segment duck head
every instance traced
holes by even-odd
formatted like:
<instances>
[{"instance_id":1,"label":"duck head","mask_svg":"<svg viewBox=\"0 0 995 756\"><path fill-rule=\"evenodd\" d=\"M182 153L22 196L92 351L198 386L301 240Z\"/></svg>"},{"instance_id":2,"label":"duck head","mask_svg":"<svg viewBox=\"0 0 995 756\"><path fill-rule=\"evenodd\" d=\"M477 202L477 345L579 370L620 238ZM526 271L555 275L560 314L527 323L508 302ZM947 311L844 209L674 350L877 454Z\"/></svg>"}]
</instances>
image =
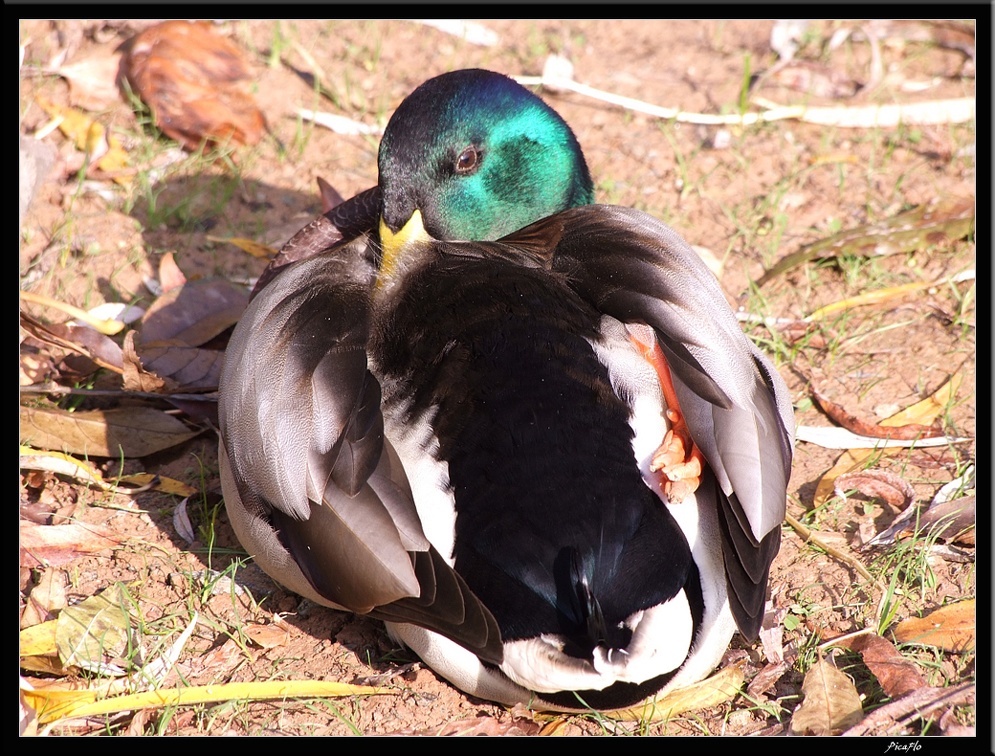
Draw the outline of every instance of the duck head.
<instances>
[{"instance_id":1,"label":"duck head","mask_svg":"<svg viewBox=\"0 0 995 756\"><path fill-rule=\"evenodd\" d=\"M473 68L444 74L425 82L403 101L388 123L379 152L379 184L382 194L380 233L384 251L383 273L389 276L396 265L396 257L409 242L428 237L439 240L493 241L559 211L593 202L593 184L578 141L564 120L538 97L505 75Z\"/></svg>"}]
</instances>

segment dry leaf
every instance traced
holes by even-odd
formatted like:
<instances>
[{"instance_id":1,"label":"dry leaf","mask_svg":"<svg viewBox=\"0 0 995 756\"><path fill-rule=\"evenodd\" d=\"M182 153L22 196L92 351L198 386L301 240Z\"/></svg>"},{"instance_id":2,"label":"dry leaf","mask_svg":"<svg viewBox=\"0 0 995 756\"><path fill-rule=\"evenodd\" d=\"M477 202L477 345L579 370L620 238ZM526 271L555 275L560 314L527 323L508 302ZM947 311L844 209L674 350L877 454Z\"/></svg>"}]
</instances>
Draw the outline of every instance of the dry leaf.
<instances>
[{"instance_id":1,"label":"dry leaf","mask_svg":"<svg viewBox=\"0 0 995 756\"><path fill-rule=\"evenodd\" d=\"M128 157L118 138L108 133L103 125L77 110L57 105L39 96L35 101L58 122L58 128L64 135L73 140L77 148L86 155L90 165L90 173L96 168L108 174L119 184L126 185L130 184L130 174L126 175L125 169L128 163Z\"/></svg>"},{"instance_id":2,"label":"dry leaf","mask_svg":"<svg viewBox=\"0 0 995 756\"><path fill-rule=\"evenodd\" d=\"M120 55L101 52L77 62L59 67L55 73L67 79L69 86L69 96L71 105L93 111L103 110L121 101L117 81L120 64Z\"/></svg>"},{"instance_id":3,"label":"dry leaf","mask_svg":"<svg viewBox=\"0 0 995 756\"><path fill-rule=\"evenodd\" d=\"M150 393L163 393L176 391L179 387L176 382L153 371L145 368L135 348L135 331L130 331L126 334L122 353L123 361L123 386L126 391L130 391Z\"/></svg>"},{"instance_id":4,"label":"dry leaf","mask_svg":"<svg viewBox=\"0 0 995 756\"><path fill-rule=\"evenodd\" d=\"M193 390L216 390L219 384L221 368L223 361L223 352L212 349L174 345L160 347L146 346L142 348L142 361L148 370L160 376L178 389ZM177 407L188 409L176 401L172 401Z\"/></svg>"},{"instance_id":5,"label":"dry leaf","mask_svg":"<svg viewBox=\"0 0 995 756\"><path fill-rule=\"evenodd\" d=\"M794 735L827 735L838 734L859 722L863 715L860 699L852 680L826 659L819 659L806 674L802 684L803 702L792 716L790 728Z\"/></svg>"},{"instance_id":6,"label":"dry leaf","mask_svg":"<svg viewBox=\"0 0 995 756\"><path fill-rule=\"evenodd\" d=\"M970 233L974 225L976 201L974 197L950 197L936 200L882 221L848 229L803 247L799 251L787 256L756 281L758 286L783 273L805 262L826 257L847 256L880 256L923 249L932 244L962 238Z\"/></svg>"},{"instance_id":7,"label":"dry leaf","mask_svg":"<svg viewBox=\"0 0 995 756\"><path fill-rule=\"evenodd\" d=\"M897 699L928 684L913 661L906 659L890 641L878 635L864 634L851 637L841 644L860 654L864 663L876 678L888 696Z\"/></svg>"},{"instance_id":8,"label":"dry leaf","mask_svg":"<svg viewBox=\"0 0 995 756\"><path fill-rule=\"evenodd\" d=\"M251 90L254 78L237 45L214 32L212 25L206 22L168 21L151 27L129 41L122 68L133 89L149 107L158 127L189 150L196 150L205 142L216 144L257 144L266 127L265 118L256 105Z\"/></svg>"},{"instance_id":9,"label":"dry leaf","mask_svg":"<svg viewBox=\"0 0 995 756\"><path fill-rule=\"evenodd\" d=\"M28 702L23 689L19 693L19 736L24 737L29 737L37 735L37 716L33 708Z\"/></svg>"},{"instance_id":10,"label":"dry leaf","mask_svg":"<svg viewBox=\"0 0 995 756\"><path fill-rule=\"evenodd\" d=\"M262 259L271 259L277 255L279 250L269 246L250 239L239 237L222 237L208 236L207 239L214 242L233 244L254 257Z\"/></svg>"},{"instance_id":11,"label":"dry leaf","mask_svg":"<svg viewBox=\"0 0 995 756\"><path fill-rule=\"evenodd\" d=\"M140 457L178 445L198 435L200 431L192 430L179 420L159 410L147 407L132 407L103 410L68 412L60 410L20 407L20 435L23 442L37 448L63 451L83 456L120 457Z\"/></svg>"},{"instance_id":12,"label":"dry leaf","mask_svg":"<svg viewBox=\"0 0 995 756\"><path fill-rule=\"evenodd\" d=\"M935 534L938 539L972 546L976 544L975 530L976 520L976 496L969 496L931 505L920 517L919 522L920 531ZM901 535L911 535L911 531L905 530Z\"/></svg>"},{"instance_id":13,"label":"dry leaf","mask_svg":"<svg viewBox=\"0 0 995 756\"><path fill-rule=\"evenodd\" d=\"M25 691L25 696L31 706L38 714L40 721L44 723L67 717L87 717L145 708L176 707L215 702L296 698L343 697L362 695L396 695L399 691L395 690L322 681L304 680L300 681L275 681L238 683L155 690L142 693L105 698L100 691L59 689L54 687Z\"/></svg>"},{"instance_id":14,"label":"dry leaf","mask_svg":"<svg viewBox=\"0 0 995 756\"><path fill-rule=\"evenodd\" d=\"M948 283L970 280L974 277L974 271L966 271L956 276L936 281L922 281L874 290L828 304L812 312L805 320L810 322L822 320L829 315L857 307L884 303L899 298L928 289L939 287Z\"/></svg>"},{"instance_id":15,"label":"dry leaf","mask_svg":"<svg viewBox=\"0 0 995 756\"><path fill-rule=\"evenodd\" d=\"M42 656L57 655L56 636L57 620L51 620L44 623L23 629L19 635L19 652L21 656Z\"/></svg>"},{"instance_id":16,"label":"dry leaf","mask_svg":"<svg viewBox=\"0 0 995 756\"><path fill-rule=\"evenodd\" d=\"M173 516L173 523L174 529L187 544L193 543L196 539L196 534L187 513L187 508L189 497L182 500L175 508Z\"/></svg>"},{"instance_id":17,"label":"dry leaf","mask_svg":"<svg viewBox=\"0 0 995 756\"><path fill-rule=\"evenodd\" d=\"M246 290L220 278L188 282L181 287L167 291L149 307L143 319L142 328L136 345L145 360L145 346L202 346L235 324L243 313L249 298Z\"/></svg>"},{"instance_id":18,"label":"dry leaf","mask_svg":"<svg viewBox=\"0 0 995 756\"><path fill-rule=\"evenodd\" d=\"M61 525L38 525L22 520L19 525L20 547L20 565L27 567L53 566L66 564L81 555L97 552L114 547L126 540L110 528L77 522Z\"/></svg>"},{"instance_id":19,"label":"dry leaf","mask_svg":"<svg viewBox=\"0 0 995 756\"><path fill-rule=\"evenodd\" d=\"M263 625L252 623L243 627L244 634L254 643L262 648L267 649L287 645L290 633L286 627L280 627L274 624Z\"/></svg>"},{"instance_id":20,"label":"dry leaf","mask_svg":"<svg viewBox=\"0 0 995 756\"><path fill-rule=\"evenodd\" d=\"M963 443L973 440L967 437L944 436L906 440L893 438L887 439L859 435L841 427L820 427L801 425L796 427L795 441L802 441L833 449L855 449L874 450L904 448L923 448L942 447L957 443Z\"/></svg>"},{"instance_id":21,"label":"dry leaf","mask_svg":"<svg viewBox=\"0 0 995 756\"><path fill-rule=\"evenodd\" d=\"M908 440L941 436L943 432L931 427L918 424L910 424L899 426L884 426L864 421L848 411L843 406L833 402L813 387L812 395L821 409L835 422L842 427L859 435L875 438L891 438Z\"/></svg>"},{"instance_id":22,"label":"dry leaf","mask_svg":"<svg viewBox=\"0 0 995 756\"><path fill-rule=\"evenodd\" d=\"M914 423L922 425L930 425L937 419L956 395L963 378L960 373L954 373L951 378L930 396L882 421L879 425L889 427L897 427ZM812 505L817 508L822 506L834 493L835 480L841 474L864 468L874 454L889 454L888 450L874 451L874 442L858 451L848 451L842 455L832 469L827 472L818 483Z\"/></svg>"},{"instance_id":23,"label":"dry leaf","mask_svg":"<svg viewBox=\"0 0 995 756\"><path fill-rule=\"evenodd\" d=\"M868 497L881 499L894 508L901 510L906 508L915 501L915 492L910 483L900 476L889 471L877 469L871 469L858 472L847 473L839 476L836 480L834 486L835 493L841 498L846 499L846 491L853 490L860 494Z\"/></svg>"},{"instance_id":24,"label":"dry leaf","mask_svg":"<svg viewBox=\"0 0 995 756\"><path fill-rule=\"evenodd\" d=\"M176 263L172 252L168 252L162 256L159 264L158 277L161 287L163 293L179 288L187 283L187 279Z\"/></svg>"},{"instance_id":25,"label":"dry leaf","mask_svg":"<svg viewBox=\"0 0 995 756\"><path fill-rule=\"evenodd\" d=\"M958 653L972 650L976 643L976 601L972 599L945 606L921 618L910 618L903 621L896 627L894 633L897 640L903 643L913 643L933 646Z\"/></svg>"},{"instance_id":26,"label":"dry leaf","mask_svg":"<svg viewBox=\"0 0 995 756\"><path fill-rule=\"evenodd\" d=\"M43 342L82 354L97 365L118 373L122 372L123 361L121 347L109 337L86 325L64 324L44 324L21 311L20 316L20 325L28 333Z\"/></svg>"},{"instance_id":27,"label":"dry leaf","mask_svg":"<svg viewBox=\"0 0 995 756\"><path fill-rule=\"evenodd\" d=\"M974 485L975 467L971 464L961 476L942 487L925 511L913 504L900 513L886 530L879 533L869 541L867 545L876 545L893 542L895 538L925 533L948 541L957 540L974 545L975 497L965 497L954 502L949 500L950 495L959 491L968 490Z\"/></svg>"},{"instance_id":28,"label":"dry leaf","mask_svg":"<svg viewBox=\"0 0 995 756\"><path fill-rule=\"evenodd\" d=\"M920 735L922 730L921 722L939 712L959 704L969 706L973 709L976 703L976 687L974 683L969 682L944 688L924 687L914 691L873 711L859 723L843 734L850 737L896 735Z\"/></svg>"},{"instance_id":29,"label":"dry leaf","mask_svg":"<svg viewBox=\"0 0 995 756\"><path fill-rule=\"evenodd\" d=\"M745 680L741 664L730 664L712 676L691 686L671 691L664 695L627 709L605 713L606 717L627 721L653 722L666 720L688 711L707 708L731 701L737 696Z\"/></svg>"},{"instance_id":30,"label":"dry leaf","mask_svg":"<svg viewBox=\"0 0 995 756\"><path fill-rule=\"evenodd\" d=\"M116 585L71 607L67 607L60 613L56 627L56 641L60 657L64 666L76 666L88 671L118 676L126 673L120 664L131 665L129 655L134 653L134 643L129 612L129 602L120 586Z\"/></svg>"},{"instance_id":31,"label":"dry leaf","mask_svg":"<svg viewBox=\"0 0 995 756\"><path fill-rule=\"evenodd\" d=\"M122 321L94 317L87 312L68 304L40 295L20 289L19 294L20 299L56 309L66 313L75 319L83 322L102 333L108 335L115 335L124 329L125 325Z\"/></svg>"},{"instance_id":32,"label":"dry leaf","mask_svg":"<svg viewBox=\"0 0 995 756\"><path fill-rule=\"evenodd\" d=\"M20 624L22 628L40 624L54 618L67 604L66 589L68 581L66 573L59 569L52 568L43 570L37 583L30 591Z\"/></svg>"}]
</instances>

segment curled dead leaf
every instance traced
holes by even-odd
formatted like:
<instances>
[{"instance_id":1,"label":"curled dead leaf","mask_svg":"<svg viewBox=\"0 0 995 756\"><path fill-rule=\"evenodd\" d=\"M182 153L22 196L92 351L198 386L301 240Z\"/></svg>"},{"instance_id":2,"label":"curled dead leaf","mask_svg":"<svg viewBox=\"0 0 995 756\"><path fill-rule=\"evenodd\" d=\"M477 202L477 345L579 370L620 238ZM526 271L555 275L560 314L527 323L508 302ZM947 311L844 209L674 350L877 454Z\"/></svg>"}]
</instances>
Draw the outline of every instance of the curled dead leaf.
<instances>
[{"instance_id":1,"label":"curled dead leaf","mask_svg":"<svg viewBox=\"0 0 995 756\"><path fill-rule=\"evenodd\" d=\"M134 90L149 107L158 127L189 150L198 149L203 143L248 145L257 144L266 127L265 118L257 106L251 93L252 73L237 45L216 33L209 22L168 21L151 27L129 41L122 67L124 74Z\"/></svg>"},{"instance_id":2,"label":"curled dead leaf","mask_svg":"<svg viewBox=\"0 0 995 756\"><path fill-rule=\"evenodd\" d=\"M853 490L862 495L883 500L892 507L898 509L904 509L915 501L915 492L910 483L901 476L887 470L872 469L856 472L845 473L836 478L834 486L836 494L845 500L847 491Z\"/></svg>"},{"instance_id":3,"label":"curled dead leaf","mask_svg":"<svg viewBox=\"0 0 995 756\"><path fill-rule=\"evenodd\" d=\"M813 388L812 394L819 406L834 422L856 434L872 438L896 439L909 440L941 436L943 432L927 426L918 424L907 424L900 426L885 426L867 422L846 410L843 406L829 400L824 394Z\"/></svg>"}]
</instances>

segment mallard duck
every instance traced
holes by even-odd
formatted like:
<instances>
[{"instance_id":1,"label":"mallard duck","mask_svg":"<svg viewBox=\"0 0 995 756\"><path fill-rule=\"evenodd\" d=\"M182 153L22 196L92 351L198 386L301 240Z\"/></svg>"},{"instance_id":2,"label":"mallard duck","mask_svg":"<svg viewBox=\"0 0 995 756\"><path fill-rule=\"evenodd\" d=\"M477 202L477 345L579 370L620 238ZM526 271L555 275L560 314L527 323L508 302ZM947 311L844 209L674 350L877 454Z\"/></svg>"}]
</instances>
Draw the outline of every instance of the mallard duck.
<instances>
[{"instance_id":1,"label":"mallard duck","mask_svg":"<svg viewBox=\"0 0 995 756\"><path fill-rule=\"evenodd\" d=\"M625 708L657 693L700 680L716 666L736 630L752 640L761 626L770 563L778 550L793 443L793 415L785 384L763 354L743 334L714 277L679 235L656 219L632 209L594 204L591 178L578 142L564 120L538 97L502 74L466 69L432 78L403 101L389 121L379 150L379 184L305 229L284 250L288 264L255 296L230 339L220 389L220 466L226 509L239 540L268 574L288 588L320 604L385 620L389 633L464 692L490 700L564 710Z\"/></svg>"}]
</instances>

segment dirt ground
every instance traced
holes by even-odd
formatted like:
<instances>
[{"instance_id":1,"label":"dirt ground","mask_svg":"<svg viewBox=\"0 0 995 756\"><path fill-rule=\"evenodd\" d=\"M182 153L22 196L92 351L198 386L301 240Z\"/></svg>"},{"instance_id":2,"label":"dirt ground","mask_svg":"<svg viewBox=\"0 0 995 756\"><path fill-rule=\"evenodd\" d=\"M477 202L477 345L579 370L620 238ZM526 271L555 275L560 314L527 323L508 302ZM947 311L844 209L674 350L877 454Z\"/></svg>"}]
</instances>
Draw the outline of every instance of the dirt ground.
<instances>
[{"instance_id":1,"label":"dirt ground","mask_svg":"<svg viewBox=\"0 0 995 756\"><path fill-rule=\"evenodd\" d=\"M327 111L380 127L404 96L433 74L476 66L516 75L539 75L550 53L570 58L576 80L597 89L690 113L736 114L750 97L782 104L843 107L931 102L975 96L974 62L962 43L909 26L813 20L805 31L794 63L776 71L770 21L503 21L480 21L498 40L486 47L411 21L228 21L217 28L244 50L254 74L252 90L271 130L256 147L238 151L235 168L182 158L174 143L141 127L125 99L100 110L99 120L120 137L147 185L81 177L78 149L57 130L44 139L57 150L52 169L25 214L20 235L20 288L83 307L119 300L148 307L154 299L144 281L157 278L161 257L171 252L185 276L251 282L267 264L218 239L245 237L277 248L320 211L315 179L326 179L346 198L376 183L376 136L341 135L299 120L298 108ZM974 123L852 128L784 120L746 127L698 125L654 118L569 92L540 92L573 128L586 154L601 202L637 207L662 219L721 262L720 280L734 308L765 317L800 320L819 308L868 291L919 282L933 282L900 297L843 311L799 338L754 322L743 327L773 358L789 385L800 426L833 424L812 402L811 384L856 416L876 422L935 393L957 372L963 381L939 418L947 435L974 439L976 432L974 281L948 279L975 266L974 236L952 240L930 235L908 252L836 255L802 263L758 286L753 282L782 257L843 230L882 221L937 199L975 197ZM301 603L250 564L236 572L245 594L207 591L202 578L243 557L220 502L215 433L209 430L179 447L122 463L125 471L158 473L199 489L186 508L198 539L190 544L176 529L177 497L150 491L127 500L52 474L21 471L21 508L69 509L77 521L110 526L127 544L49 567L21 568L21 606L47 570L63 571L70 605L120 581L134 598L152 638L174 638L196 609L201 619L178 662L180 680L195 685L270 679L311 679L389 685L395 695L206 705L69 721L54 733L187 734L536 734L552 719L467 698L390 641L379 623ZM851 565L812 546L786 525L771 577L773 617L782 630L786 664L763 692L657 723L618 722L592 714L555 720L564 734L780 734L800 700L803 675L820 642L873 624L880 591ZM885 582L900 572L902 581L891 624L976 595L973 548L906 543L914 561L895 561L899 546L868 548L863 543L893 521L900 509L875 496L834 497L815 507L816 485L843 452L799 442L790 486L788 512ZM37 100L70 103L67 80L50 72L54 58L65 51L64 65L114 51L146 22L23 21L19 132L32 135L50 119ZM974 441L883 456L871 465L900 475L926 503L975 458ZM902 647L931 686L947 686L975 679L974 652ZM836 660L865 694L865 713L888 700L856 655ZM770 666L762 648L735 640L728 659L745 663L747 678ZM272 625L278 613L288 630L277 644L245 644L243 626ZM33 382L66 381L62 350L47 344L39 352L53 361ZM46 323L66 320L56 311L25 303L21 308ZM300 71L317 75L336 96L332 103ZM959 725L974 726L972 706L957 711ZM22 393L22 405L60 398ZM113 374L87 386L121 387ZM94 460L113 475L121 460Z\"/></svg>"}]
</instances>

